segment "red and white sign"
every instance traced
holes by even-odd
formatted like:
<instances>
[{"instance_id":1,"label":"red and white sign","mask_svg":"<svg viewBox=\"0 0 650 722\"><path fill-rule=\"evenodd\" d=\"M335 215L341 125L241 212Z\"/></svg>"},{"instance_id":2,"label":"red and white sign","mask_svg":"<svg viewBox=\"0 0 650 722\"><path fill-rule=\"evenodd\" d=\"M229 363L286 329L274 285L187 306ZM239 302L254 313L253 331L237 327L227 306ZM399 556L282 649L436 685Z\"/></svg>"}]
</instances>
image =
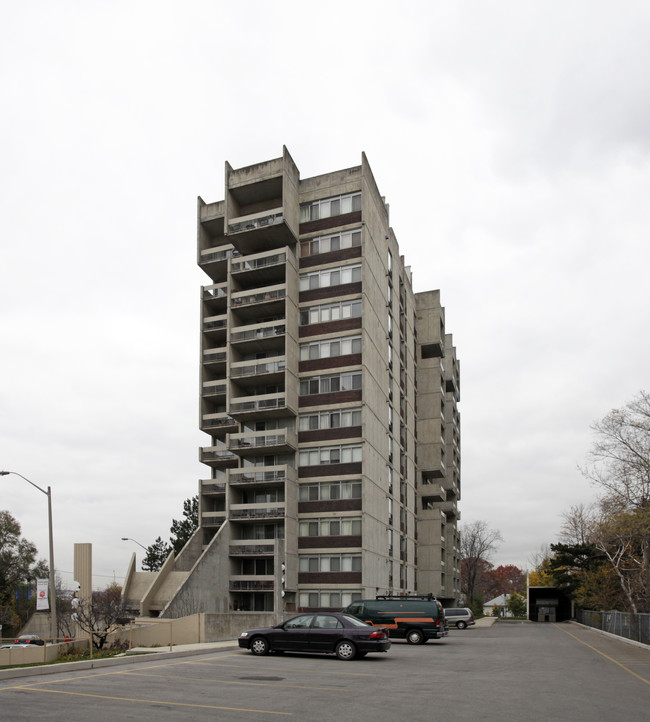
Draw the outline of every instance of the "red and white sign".
<instances>
[{"instance_id":1,"label":"red and white sign","mask_svg":"<svg viewBox=\"0 0 650 722\"><path fill-rule=\"evenodd\" d=\"M48 579L37 579L36 606L37 611L49 610L48 591L49 583Z\"/></svg>"}]
</instances>

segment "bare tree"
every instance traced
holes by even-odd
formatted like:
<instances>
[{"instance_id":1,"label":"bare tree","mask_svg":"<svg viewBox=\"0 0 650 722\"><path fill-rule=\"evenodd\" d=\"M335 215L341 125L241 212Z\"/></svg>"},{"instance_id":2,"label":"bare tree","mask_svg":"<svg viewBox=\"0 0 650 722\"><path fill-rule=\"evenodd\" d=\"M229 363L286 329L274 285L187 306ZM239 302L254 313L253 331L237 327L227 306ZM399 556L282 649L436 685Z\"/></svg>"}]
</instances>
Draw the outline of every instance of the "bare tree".
<instances>
[{"instance_id":1,"label":"bare tree","mask_svg":"<svg viewBox=\"0 0 650 722\"><path fill-rule=\"evenodd\" d=\"M479 520L466 525L461 528L461 546L463 591L470 603L475 601L478 581L481 573L489 566L489 558L496 549L498 542L504 541L499 530L490 529L486 521Z\"/></svg>"},{"instance_id":2,"label":"bare tree","mask_svg":"<svg viewBox=\"0 0 650 722\"><path fill-rule=\"evenodd\" d=\"M614 409L592 427L596 435L596 440L588 456L588 465L581 471L592 483L604 492L595 511L585 510L582 515L573 508L569 515L567 532L574 533L584 530L587 542L593 544L606 558L616 575L630 610L634 612L650 610L650 395L642 390L637 397L621 409Z\"/></svg>"},{"instance_id":3,"label":"bare tree","mask_svg":"<svg viewBox=\"0 0 650 722\"><path fill-rule=\"evenodd\" d=\"M561 516L563 521L560 534L561 541L567 544L580 545L585 545L591 542L593 527L594 511L591 505L578 504L571 507L568 512L564 512Z\"/></svg>"},{"instance_id":4,"label":"bare tree","mask_svg":"<svg viewBox=\"0 0 650 722\"><path fill-rule=\"evenodd\" d=\"M113 583L102 592L92 592L92 601L89 603L81 601L74 605L71 619L84 631L91 636L93 645L98 649L102 649L106 642L108 635L117 630L122 624L124 619L128 616L121 595L121 587Z\"/></svg>"},{"instance_id":5,"label":"bare tree","mask_svg":"<svg viewBox=\"0 0 650 722\"><path fill-rule=\"evenodd\" d=\"M601 420L595 423L592 428L596 435L596 440L588 458L588 464L580 470L594 485L604 490L606 496L617 501L627 509L648 507L650 503L650 395L642 390L637 397L621 409L614 409Z\"/></svg>"}]
</instances>

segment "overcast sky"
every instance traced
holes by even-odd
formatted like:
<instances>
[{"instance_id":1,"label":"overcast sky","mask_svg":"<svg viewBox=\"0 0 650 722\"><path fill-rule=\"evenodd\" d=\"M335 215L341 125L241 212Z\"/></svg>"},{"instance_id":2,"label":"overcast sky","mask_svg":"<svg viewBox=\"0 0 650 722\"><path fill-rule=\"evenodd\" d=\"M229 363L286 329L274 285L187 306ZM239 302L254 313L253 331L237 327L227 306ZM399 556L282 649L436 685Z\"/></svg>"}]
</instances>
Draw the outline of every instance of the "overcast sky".
<instances>
[{"instance_id":1,"label":"overcast sky","mask_svg":"<svg viewBox=\"0 0 650 722\"><path fill-rule=\"evenodd\" d=\"M198 448L209 440L198 429L199 291L206 278L196 265L196 196L208 202L224 199L224 161L237 168L279 156L285 143L304 178L359 164L365 150L381 192L390 204L392 224L418 291L438 288L461 363L462 522L485 520L505 538L492 562L526 566L542 545L557 540L563 511L596 495L578 471L592 442L590 424L649 387L650 230L650 3L594 0L344 2L98 1L0 0L0 465L53 490L56 566L66 584L72 580L74 542L92 542L96 588L124 577L131 553L144 554L127 536L147 546L159 535L167 539L171 522L208 472L198 461ZM45 497L16 476L0 477L0 509L8 509L47 559L47 506Z\"/></svg>"}]
</instances>

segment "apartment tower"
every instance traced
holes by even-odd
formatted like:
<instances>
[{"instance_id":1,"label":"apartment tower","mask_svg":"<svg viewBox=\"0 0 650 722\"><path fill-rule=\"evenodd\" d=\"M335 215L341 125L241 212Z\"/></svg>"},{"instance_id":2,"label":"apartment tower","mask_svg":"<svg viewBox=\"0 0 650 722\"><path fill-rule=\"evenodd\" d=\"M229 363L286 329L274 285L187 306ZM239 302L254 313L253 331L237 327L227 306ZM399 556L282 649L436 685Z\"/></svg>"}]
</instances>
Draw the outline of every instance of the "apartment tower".
<instances>
[{"instance_id":1,"label":"apartment tower","mask_svg":"<svg viewBox=\"0 0 650 722\"><path fill-rule=\"evenodd\" d=\"M404 265L387 210L364 154L360 165L303 180L286 147L279 158L235 170L226 162L224 201L207 203L198 199L198 264L208 278L201 292L200 428L207 437L199 456L207 470L199 488L200 512L191 571L197 576L194 593L217 611L240 610L278 612L342 607L353 600L381 593L431 593L455 603L459 594L458 502L460 495L459 365L451 336L447 334L438 290L413 294L410 268Z\"/></svg>"},{"instance_id":2,"label":"apartment tower","mask_svg":"<svg viewBox=\"0 0 650 722\"><path fill-rule=\"evenodd\" d=\"M459 365L451 336L447 333L438 290L414 294L410 268L405 265L389 220L388 207L378 189L364 154L359 165L303 180L285 147L280 158L237 169L225 164L225 200L208 203L198 198L198 264L207 276L201 294L200 425L207 441L199 452L207 472L199 484L199 529L177 558L172 554L156 578L130 569L125 587L139 613L178 616L194 612L259 611L277 615L311 609L339 609L356 599L383 594L432 594L455 604L459 596L459 538L457 528L460 479Z\"/></svg>"}]
</instances>

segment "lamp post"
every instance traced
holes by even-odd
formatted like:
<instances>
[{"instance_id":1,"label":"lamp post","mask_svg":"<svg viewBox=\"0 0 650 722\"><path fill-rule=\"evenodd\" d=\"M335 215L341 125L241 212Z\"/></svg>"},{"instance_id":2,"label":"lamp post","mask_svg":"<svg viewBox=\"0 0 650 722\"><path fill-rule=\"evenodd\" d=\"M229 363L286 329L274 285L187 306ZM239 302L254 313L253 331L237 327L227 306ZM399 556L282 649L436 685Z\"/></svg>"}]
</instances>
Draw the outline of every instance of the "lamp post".
<instances>
[{"instance_id":1,"label":"lamp post","mask_svg":"<svg viewBox=\"0 0 650 722\"><path fill-rule=\"evenodd\" d=\"M142 544L134 539L126 537L122 537L121 540L125 541L129 540L132 541L141 547L146 551L148 551L146 547Z\"/></svg>"},{"instance_id":2,"label":"lamp post","mask_svg":"<svg viewBox=\"0 0 650 722\"><path fill-rule=\"evenodd\" d=\"M49 537L49 555L50 559L49 570L49 578L50 618L51 626L50 631L52 639L55 642L58 636L58 631L56 605L55 570L54 565L53 528L52 521L52 500L51 487L47 486L47 491L28 479L20 473L11 471L0 471L0 476L12 474L18 476L46 495L48 499L48 515Z\"/></svg>"}]
</instances>

